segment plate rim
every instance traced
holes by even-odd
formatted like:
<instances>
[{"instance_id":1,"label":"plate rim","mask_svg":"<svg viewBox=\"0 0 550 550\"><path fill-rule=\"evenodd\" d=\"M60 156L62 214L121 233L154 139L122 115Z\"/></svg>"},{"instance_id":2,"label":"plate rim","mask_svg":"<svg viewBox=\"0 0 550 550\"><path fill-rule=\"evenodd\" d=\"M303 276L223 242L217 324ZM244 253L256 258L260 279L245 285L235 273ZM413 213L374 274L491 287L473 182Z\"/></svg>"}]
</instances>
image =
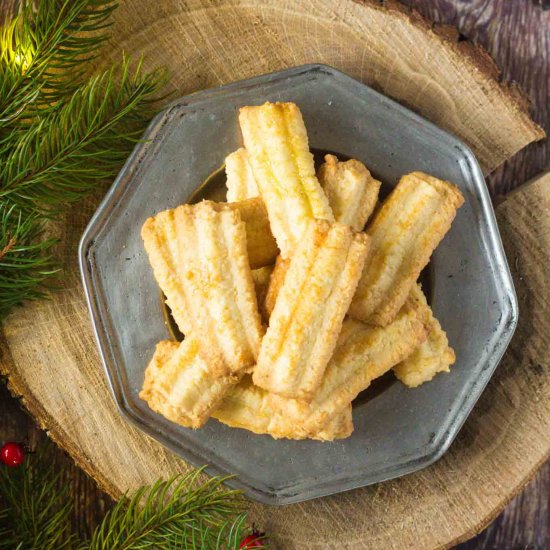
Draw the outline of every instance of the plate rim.
<instances>
[{"instance_id":1,"label":"plate rim","mask_svg":"<svg viewBox=\"0 0 550 550\"><path fill-rule=\"evenodd\" d=\"M502 287L502 315L496 326L502 337L496 340L488 356L487 365L479 379L470 384L470 390L456 407L460 413L453 416L437 438L417 456L409 456L401 462L394 462L385 469L380 469L370 479L362 470L356 475L342 480L334 478L320 485L301 487L299 483L293 492L290 485L280 490L271 490L266 486L259 488L257 483L243 481L236 476L225 483L234 488L243 490L245 495L263 504L280 505L300 502L342 492L407 475L431 465L444 455L460 430L493 374L509 344L518 322L518 307L517 298L488 190L479 165L471 149L459 139L413 111L348 75L325 64L307 64L257 76L218 87L200 91L175 99L153 118L144 133L142 142L138 143L95 211L81 237L78 249L78 261L88 309L90 313L94 335L110 392L121 415L131 423L195 467L205 462L190 445L181 440L178 445L137 414L131 402L126 398L110 336L110 330L101 312L101 295L95 281L97 267L94 261L94 245L106 224L102 223L113 209L115 198L123 199L139 166L138 159L148 153L152 145L159 146L162 142L155 139L165 122L176 109L192 107L232 90L242 91L244 86L252 87L260 83L275 82L283 78L322 73L366 88L372 95L439 136L443 135L462 154L471 180L475 186L483 213L484 226L480 229L490 241L488 247L492 250L491 263L495 264L495 276ZM222 468L208 465L205 470L209 475L232 474Z\"/></svg>"}]
</instances>

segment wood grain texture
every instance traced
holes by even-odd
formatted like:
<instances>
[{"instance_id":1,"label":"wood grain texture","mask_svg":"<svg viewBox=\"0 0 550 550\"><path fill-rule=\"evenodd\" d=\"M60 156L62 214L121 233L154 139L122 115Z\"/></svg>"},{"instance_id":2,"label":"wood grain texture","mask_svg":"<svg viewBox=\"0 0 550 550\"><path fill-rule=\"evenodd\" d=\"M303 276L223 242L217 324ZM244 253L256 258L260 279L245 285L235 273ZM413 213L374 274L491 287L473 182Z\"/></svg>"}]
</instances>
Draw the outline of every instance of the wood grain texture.
<instances>
[{"instance_id":1,"label":"wood grain texture","mask_svg":"<svg viewBox=\"0 0 550 550\"><path fill-rule=\"evenodd\" d=\"M548 493L550 485L550 462L542 467L522 492L508 505L500 516L484 531L470 541L456 546L456 550L541 550L548 547L550 542L550 531ZM70 498L73 503L72 524L73 530L83 538L88 538L108 510L115 502L99 488L93 479L83 472L60 447L54 446L50 450L53 459L63 466L63 483L68 483L70 488ZM0 442L11 440L21 441L32 450L46 443L47 433L39 428L34 420L20 404L18 399L9 394L3 380L0 384Z\"/></svg>"},{"instance_id":2,"label":"wood grain texture","mask_svg":"<svg viewBox=\"0 0 550 550\"><path fill-rule=\"evenodd\" d=\"M459 38L467 39L485 48L501 69L500 80L509 83L517 83L530 102L530 110L535 121L548 132L550 128L550 10L544 10L533 2L502 0L401 0L434 22L436 30L439 25L452 25L460 33ZM508 160L486 179L493 192L503 194L533 177L550 166L550 145L547 139L530 145Z\"/></svg>"},{"instance_id":3,"label":"wood grain texture","mask_svg":"<svg viewBox=\"0 0 550 550\"><path fill-rule=\"evenodd\" d=\"M487 54L469 42L458 40L458 34L445 29L434 32L431 23L394 0L381 3L375 0L253 0L189 0L185 2L162 0L155 3L154 10L148 0L127 0L114 15L113 42L100 62L120 60L120 50L143 53L145 67L165 65L172 71L172 83L178 95L216 86L251 76L305 63L320 62L329 64L372 86L415 110L463 139L473 149L487 174L524 146L545 136L543 130L529 119L526 100L518 89L499 82L496 66Z\"/></svg>"},{"instance_id":4,"label":"wood grain texture","mask_svg":"<svg viewBox=\"0 0 550 550\"><path fill-rule=\"evenodd\" d=\"M455 547L455 550L544 550L550 547L550 514L548 497L550 484L550 463L547 462L537 473L533 479L517 497L508 505L500 516L485 530L476 537Z\"/></svg>"},{"instance_id":5,"label":"wood grain texture","mask_svg":"<svg viewBox=\"0 0 550 550\"><path fill-rule=\"evenodd\" d=\"M7 441L17 441L23 443L31 454L40 448L60 466L61 478L60 485L68 485L68 497L73 505L73 511L71 515L71 522L73 531L80 534L81 538L89 538L96 526L100 523L106 512L113 504L113 500L99 489L95 481L91 478L60 448L48 442L48 434L37 426L34 420L22 407L19 400L10 395L4 383L0 383L0 443Z\"/></svg>"},{"instance_id":6,"label":"wood grain texture","mask_svg":"<svg viewBox=\"0 0 550 550\"><path fill-rule=\"evenodd\" d=\"M401 0L406 4L434 22L434 26L449 25L456 27L462 38L470 40L487 50L501 70L501 79L506 82L517 82L530 101L530 110L535 121L548 132L550 128L550 60L550 3L542 0L535 2L500 0ZM462 550L512 549L527 548L533 550L550 547L550 518L548 508L548 495L550 491L550 464L546 464L522 494L515 498L498 519L483 533L458 547ZM547 139L529 145L503 164L486 178L493 193L502 195L531 178L550 165L550 147ZM547 11L540 9L544 3Z\"/></svg>"},{"instance_id":7,"label":"wood grain texture","mask_svg":"<svg viewBox=\"0 0 550 550\"><path fill-rule=\"evenodd\" d=\"M548 457L550 415L548 353L545 341L549 328L545 267L550 259L550 175L514 195L499 207L498 219L512 269L522 312L514 340L477 406L449 452L432 467L401 479L335 496L286 507L268 507L252 504L252 517L272 534L275 548L350 548L368 544L372 548L439 548L464 540L482 529L523 486L532 474ZM78 277L72 269L63 290L51 301L32 304L14 314L4 326L0 360L1 369L10 375L10 386L36 418L49 429L50 433L101 486L116 498L124 491L186 469L186 464L155 442L131 427L120 417L108 392L88 324L87 314ZM80 215L74 211L67 220L63 256L67 269L73 264L77 241L83 223ZM91 214L92 201L85 210Z\"/></svg>"},{"instance_id":8,"label":"wood grain texture","mask_svg":"<svg viewBox=\"0 0 550 550\"><path fill-rule=\"evenodd\" d=\"M126 2L118 13L115 34L118 39L108 54L114 58L120 45L129 51L144 51L148 66L167 63L175 71L173 86L181 93L308 61L325 61L374 85L459 134L474 147L486 169L495 166L527 142L542 135L528 120L522 96L494 80L494 66L482 53L444 29L437 29L390 1L383 10L377 2L220 2L156 2L154 10L144 0ZM362 546L393 548L432 548L448 546L479 531L523 484L533 470L548 454L540 423L549 417L539 390L548 396L547 375L539 389L533 376L521 376L521 351L533 339L542 338L528 323L522 330L480 403L450 452L434 467L403 479L306 504L277 509L253 505L254 516L273 534L276 548L342 548ZM27 407L81 466L114 495L154 478L187 469L184 463L126 424L118 415L106 387L91 334L75 265L76 241L98 201L89 200L81 212L71 212L62 226L62 256L68 272L63 290L49 303L33 304L13 315L5 326L0 345L0 367L10 374L12 391L22 395ZM460 75L455 86L442 88L434 70L448 63L448 75ZM527 285L526 299L536 294L541 274L526 283L516 278L516 288ZM537 246L531 242L531 249L518 251L520 270ZM423 63L416 63L409 51L424 52ZM507 117L486 116L486 106ZM535 301L539 315L546 305ZM539 405L528 400L533 395L539 399ZM410 93L422 88L423 96Z\"/></svg>"},{"instance_id":9,"label":"wood grain texture","mask_svg":"<svg viewBox=\"0 0 550 550\"><path fill-rule=\"evenodd\" d=\"M0 23L10 19L17 11L19 4L19 0L2 0L2 2L0 5Z\"/></svg>"},{"instance_id":10,"label":"wood grain texture","mask_svg":"<svg viewBox=\"0 0 550 550\"><path fill-rule=\"evenodd\" d=\"M550 93L550 10L550 3L542 0L535 2L500 0L401 0L406 4L433 21L435 27L440 24L455 26L462 37L475 42L487 50L501 70L501 79L507 82L517 82L530 100L530 110L534 119L548 132L550 128L550 104L548 100ZM485 531L473 539L457 547L461 550L484 550L493 549L506 550L524 548L532 550L550 547L550 518L548 508L548 495L550 491L550 464L546 464L538 473L522 494L515 498L496 521ZM528 180L550 165L550 147L547 139L529 145L488 176L487 181L494 193L503 195L509 190ZM545 3L547 11L540 9Z\"/></svg>"}]
</instances>

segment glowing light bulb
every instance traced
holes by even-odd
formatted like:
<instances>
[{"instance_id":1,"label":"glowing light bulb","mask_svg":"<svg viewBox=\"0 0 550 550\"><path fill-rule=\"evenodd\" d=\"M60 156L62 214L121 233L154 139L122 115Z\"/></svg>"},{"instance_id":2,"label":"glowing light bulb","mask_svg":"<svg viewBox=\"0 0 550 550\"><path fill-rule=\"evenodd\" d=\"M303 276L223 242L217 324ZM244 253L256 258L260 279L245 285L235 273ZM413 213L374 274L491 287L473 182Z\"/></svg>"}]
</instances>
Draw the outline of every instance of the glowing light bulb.
<instances>
[{"instance_id":1,"label":"glowing light bulb","mask_svg":"<svg viewBox=\"0 0 550 550\"><path fill-rule=\"evenodd\" d=\"M21 19L17 17L10 23L0 27L0 60L12 64L24 73L31 65L36 52L35 51L34 38L22 30L21 25Z\"/></svg>"},{"instance_id":2,"label":"glowing light bulb","mask_svg":"<svg viewBox=\"0 0 550 550\"><path fill-rule=\"evenodd\" d=\"M13 58L16 65L20 66L24 73L30 65L32 61L33 57L33 53L30 47L25 48L21 48L15 52Z\"/></svg>"}]
</instances>

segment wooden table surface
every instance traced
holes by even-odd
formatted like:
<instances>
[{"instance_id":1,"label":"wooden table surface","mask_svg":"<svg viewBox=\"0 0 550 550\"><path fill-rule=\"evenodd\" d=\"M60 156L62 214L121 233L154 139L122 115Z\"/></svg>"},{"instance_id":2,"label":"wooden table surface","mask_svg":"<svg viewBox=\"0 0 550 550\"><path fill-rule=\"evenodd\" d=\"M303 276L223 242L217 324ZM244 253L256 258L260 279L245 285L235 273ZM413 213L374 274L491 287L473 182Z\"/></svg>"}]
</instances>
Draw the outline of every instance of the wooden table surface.
<instances>
[{"instance_id":1,"label":"wooden table surface","mask_svg":"<svg viewBox=\"0 0 550 550\"><path fill-rule=\"evenodd\" d=\"M549 2L524 0L402 0L407 4L435 22L455 26L465 38L477 42L486 48L501 68L503 80L518 82L531 101L533 119L550 134L550 106L548 101L550 76L550 10L544 11L541 6ZM457 547L463 550L520 550L536 550L550 547L550 528L548 500L550 485L550 465L546 464L520 495L513 500L499 517L483 532L475 538ZM65 457L66 479L70 485L75 507L74 527L84 535L89 534L111 504L110 498L100 492L89 478ZM527 181L550 166L550 149L547 141L528 146L487 178L490 186L498 194L503 194ZM4 385L0 383L0 440L23 440L33 447L48 436L36 427L33 421L20 407L17 400L10 396ZM52 451L63 457L63 450Z\"/></svg>"}]
</instances>

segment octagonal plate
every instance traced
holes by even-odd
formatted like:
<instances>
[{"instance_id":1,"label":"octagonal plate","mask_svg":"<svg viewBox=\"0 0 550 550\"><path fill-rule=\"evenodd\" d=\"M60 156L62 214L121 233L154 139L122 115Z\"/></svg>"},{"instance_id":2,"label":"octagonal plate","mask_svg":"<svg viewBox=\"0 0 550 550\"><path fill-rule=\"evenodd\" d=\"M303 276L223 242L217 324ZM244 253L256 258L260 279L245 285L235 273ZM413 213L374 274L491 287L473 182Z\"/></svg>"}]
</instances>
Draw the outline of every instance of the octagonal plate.
<instances>
[{"instance_id":1,"label":"octagonal plate","mask_svg":"<svg viewBox=\"0 0 550 550\"><path fill-rule=\"evenodd\" d=\"M330 67L310 64L194 94L176 101L153 120L145 135L145 141L136 148L90 222L82 238L79 252L82 275L100 352L114 398L121 412L133 423L194 465L208 464L210 472L238 474L230 484L243 490L248 496L262 502L276 504L290 503L344 491L409 473L431 464L445 452L490 378L513 333L517 319L516 298L485 183L473 153L460 141L393 101ZM396 382L354 405L354 434L348 439L330 443L278 440L227 427L211 419L203 429L195 431L178 426L151 411L138 397L146 365L157 342L170 336L163 320L159 293L140 238L140 228L147 217L187 201L199 185L222 164L225 156L241 145L237 116L238 107L268 101L296 101L303 113L312 148L332 151L360 159L387 185L393 186L402 174L418 169L457 183L466 199L450 231L433 256L432 306L458 356L450 374L441 375L414 391Z\"/></svg>"}]
</instances>

